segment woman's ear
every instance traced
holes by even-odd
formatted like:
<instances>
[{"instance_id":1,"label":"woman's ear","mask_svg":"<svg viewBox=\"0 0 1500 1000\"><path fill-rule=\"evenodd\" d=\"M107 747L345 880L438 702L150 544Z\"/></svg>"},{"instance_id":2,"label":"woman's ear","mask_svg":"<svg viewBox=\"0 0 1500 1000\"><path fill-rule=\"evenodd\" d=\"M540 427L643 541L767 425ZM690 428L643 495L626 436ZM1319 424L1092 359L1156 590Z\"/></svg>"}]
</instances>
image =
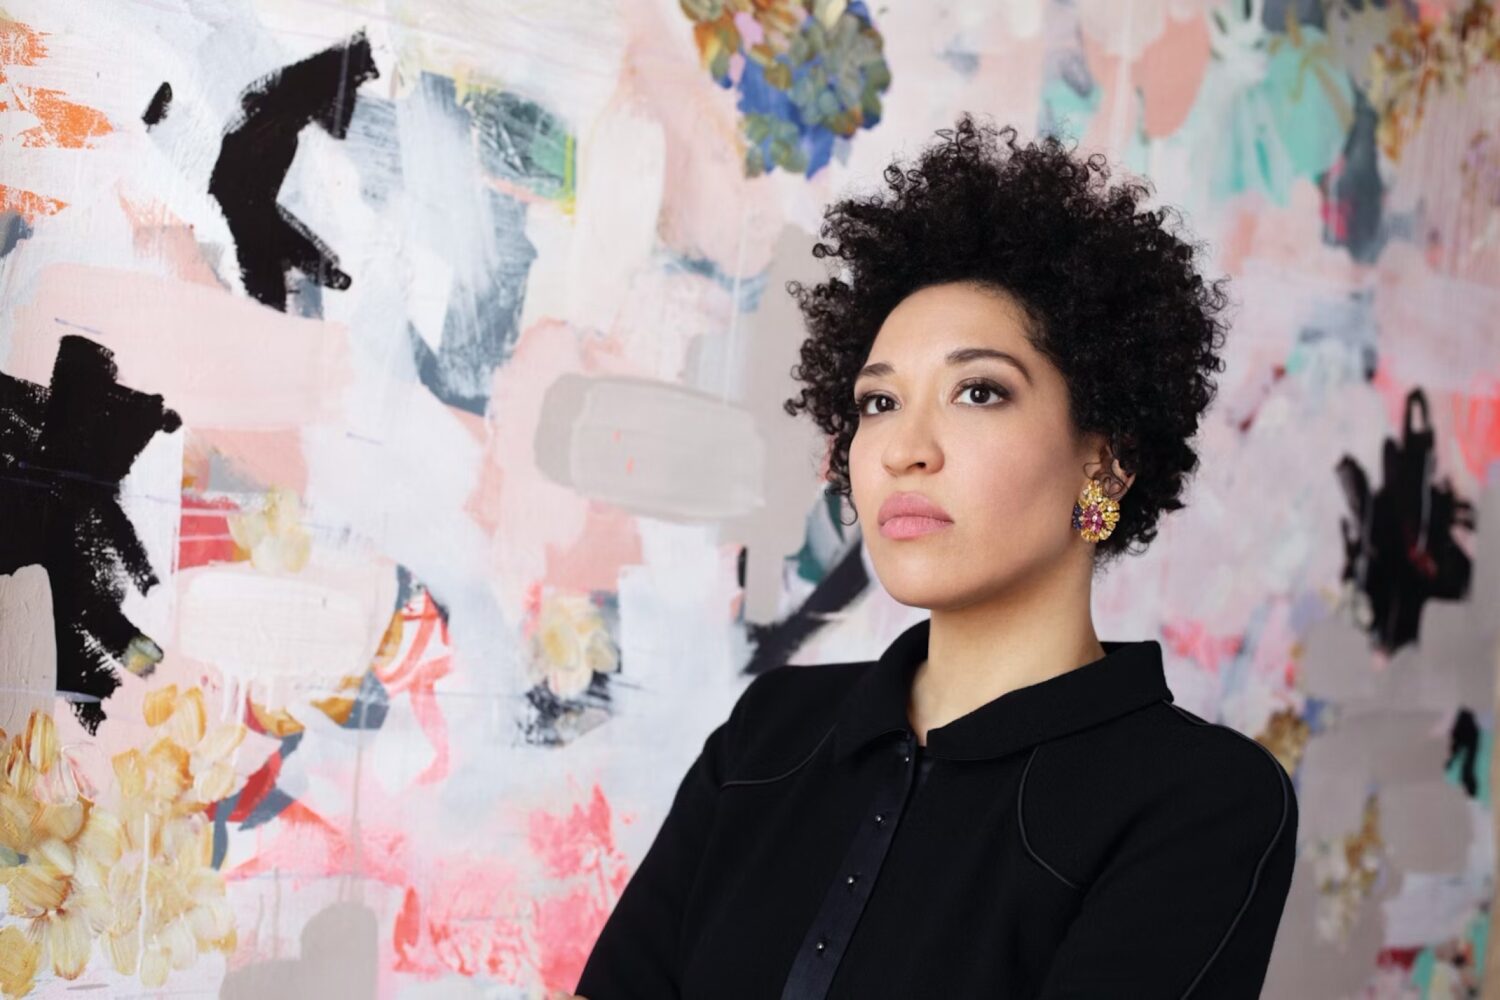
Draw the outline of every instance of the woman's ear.
<instances>
[{"instance_id":1,"label":"woman's ear","mask_svg":"<svg viewBox=\"0 0 1500 1000\"><path fill-rule=\"evenodd\" d=\"M1125 469L1116 456L1108 439L1099 434L1093 434L1090 440L1094 444L1085 468L1085 474L1091 478L1098 478L1102 489L1106 496L1118 501L1129 489L1135 478L1135 473Z\"/></svg>"}]
</instances>

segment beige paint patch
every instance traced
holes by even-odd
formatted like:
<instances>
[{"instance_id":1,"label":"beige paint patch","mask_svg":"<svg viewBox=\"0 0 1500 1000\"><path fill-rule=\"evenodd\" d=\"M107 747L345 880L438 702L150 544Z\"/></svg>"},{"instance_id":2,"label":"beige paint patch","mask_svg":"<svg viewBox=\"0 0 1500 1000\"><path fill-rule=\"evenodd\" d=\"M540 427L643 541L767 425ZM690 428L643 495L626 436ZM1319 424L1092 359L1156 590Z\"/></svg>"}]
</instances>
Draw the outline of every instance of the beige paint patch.
<instances>
[{"instance_id":1,"label":"beige paint patch","mask_svg":"<svg viewBox=\"0 0 1500 1000\"><path fill-rule=\"evenodd\" d=\"M366 565L332 560L324 550L298 575L259 572L247 564L217 564L180 573L180 615L176 649L215 670L271 708L281 708L302 700L322 698L337 689L342 678L361 675L370 665L394 604L395 584L391 575Z\"/></svg>"},{"instance_id":2,"label":"beige paint patch","mask_svg":"<svg viewBox=\"0 0 1500 1000\"><path fill-rule=\"evenodd\" d=\"M21 731L33 708L49 713L56 697L57 656L50 577L40 564L19 567L14 574L0 575L0 728L10 735Z\"/></svg>"},{"instance_id":3,"label":"beige paint patch","mask_svg":"<svg viewBox=\"0 0 1500 1000\"><path fill-rule=\"evenodd\" d=\"M708 395L666 383L625 377L591 379L567 374L554 382L545 396L533 448L538 467L559 484L641 515L672 520L714 520L741 515L764 506L765 448L754 421L744 410Z\"/></svg>"}]
</instances>

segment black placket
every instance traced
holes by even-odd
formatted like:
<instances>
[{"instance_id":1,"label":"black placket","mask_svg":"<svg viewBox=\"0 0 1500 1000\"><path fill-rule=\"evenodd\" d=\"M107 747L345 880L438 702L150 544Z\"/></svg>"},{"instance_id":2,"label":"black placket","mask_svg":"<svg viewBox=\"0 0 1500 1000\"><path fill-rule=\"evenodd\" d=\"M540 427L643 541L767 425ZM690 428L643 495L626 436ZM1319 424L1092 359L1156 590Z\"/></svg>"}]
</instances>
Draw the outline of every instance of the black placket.
<instances>
[{"instance_id":1,"label":"black placket","mask_svg":"<svg viewBox=\"0 0 1500 1000\"><path fill-rule=\"evenodd\" d=\"M933 762L908 729L893 747L882 752L890 754L885 776L871 800L865 821L859 826L841 866L795 958L780 1000L825 1000L836 971L866 905L897 828L914 792L926 777Z\"/></svg>"}]
</instances>

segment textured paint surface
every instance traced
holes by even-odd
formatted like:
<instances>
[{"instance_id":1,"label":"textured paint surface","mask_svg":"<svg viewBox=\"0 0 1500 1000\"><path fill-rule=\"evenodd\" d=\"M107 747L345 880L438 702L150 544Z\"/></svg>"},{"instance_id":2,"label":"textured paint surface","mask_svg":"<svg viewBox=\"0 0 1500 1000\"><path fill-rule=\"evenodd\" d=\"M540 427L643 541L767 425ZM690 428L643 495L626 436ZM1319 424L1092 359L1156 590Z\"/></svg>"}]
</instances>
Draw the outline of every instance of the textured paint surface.
<instances>
[{"instance_id":1,"label":"textured paint surface","mask_svg":"<svg viewBox=\"0 0 1500 1000\"><path fill-rule=\"evenodd\" d=\"M1267 997L1475 997L1492 939L1497 804L1492 792L1500 586L1500 22L1488 1L1078 0L873 5L859 0L660 0L499 5L478 0L241 0L204 4L21 1L0 11L0 990L0 994L528 998L571 985L694 754L752 676L777 665L871 657L918 615L882 592L854 528L819 490L826 443L782 411L801 332L784 283L823 276L810 251L829 200L873 185L894 154L909 154L963 109L1066 136L1153 180L1160 201L1179 206L1240 303L1189 497L1146 555L1113 568L1094 595L1101 636L1160 640L1178 703L1261 740L1293 774L1303 806L1299 865L1265 990Z\"/></svg>"}]
</instances>

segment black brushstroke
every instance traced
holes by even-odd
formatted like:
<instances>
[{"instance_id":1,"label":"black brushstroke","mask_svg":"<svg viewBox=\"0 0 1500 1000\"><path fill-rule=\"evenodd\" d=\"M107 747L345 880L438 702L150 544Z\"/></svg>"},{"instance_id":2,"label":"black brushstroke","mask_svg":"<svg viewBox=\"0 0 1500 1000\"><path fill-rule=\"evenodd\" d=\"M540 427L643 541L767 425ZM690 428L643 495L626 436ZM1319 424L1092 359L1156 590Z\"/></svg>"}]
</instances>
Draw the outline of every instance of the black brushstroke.
<instances>
[{"instance_id":1,"label":"black brushstroke","mask_svg":"<svg viewBox=\"0 0 1500 1000\"><path fill-rule=\"evenodd\" d=\"M348 289L352 278L338 268L338 257L302 222L277 202L277 195L295 157L300 131L315 123L337 140L345 137L360 83L379 76L366 35L360 30L344 45L335 46L264 77L241 93L242 115L226 130L207 190L222 207L237 249L241 274L247 293L266 305L286 312L288 273L295 268L327 288Z\"/></svg>"},{"instance_id":2,"label":"black brushstroke","mask_svg":"<svg viewBox=\"0 0 1500 1000\"><path fill-rule=\"evenodd\" d=\"M143 594L159 583L144 549L120 505L120 483L155 433L176 431L182 424L178 414L164 406L162 395L150 395L119 385L111 351L81 335L66 335L60 342L49 388L0 373L0 509L5 512L4 530L0 530L0 573L12 574L25 565L40 564L48 572L53 602L58 691L72 696L74 714L91 735L105 718L103 702L121 685L116 666L147 677L161 658L160 647L128 621L120 610L126 577Z\"/></svg>"},{"instance_id":3,"label":"black brushstroke","mask_svg":"<svg viewBox=\"0 0 1500 1000\"><path fill-rule=\"evenodd\" d=\"M1443 770L1450 768L1456 759L1461 759L1459 774L1463 786L1470 798L1478 798L1479 792L1477 775L1480 732L1474 713L1467 708L1459 709L1450 732L1450 749Z\"/></svg>"},{"instance_id":4,"label":"black brushstroke","mask_svg":"<svg viewBox=\"0 0 1500 1000\"><path fill-rule=\"evenodd\" d=\"M869 588L870 580L862 558L863 543L861 538L846 549L842 556L822 578L801 606L781 621L766 625L751 623L748 635L756 649L742 672L754 676L789 662L801 645L823 628L828 621L852 606Z\"/></svg>"},{"instance_id":5,"label":"black brushstroke","mask_svg":"<svg viewBox=\"0 0 1500 1000\"><path fill-rule=\"evenodd\" d=\"M164 81L156 91L142 116L143 121L148 129L164 119L169 109L173 94L170 83Z\"/></svg>"},{"instance_id":6,"label":"black brushstroke","mask_svg":"<svg viewBox=\"0 0 1500 1000\"><path fill-rule=\"evenodd\" d=\"M1369 598L1373 618L1368 626L1378 646L1391 653L1417 638L1423 604L1431 598L1458 600L1468 595L1472 560L1453 538L1454 528L1475 529L1476 517L1472 503L1456 497L1449 478L1434 484L1435 444L1425 395L1419 388L1407 394L1401 442L1386 437L1383 449L1383 485L1372 493L1366 472L1346 453L1335 467L1353 519L1339 518L1346 558L1340 580L1351 581ZM1421 429L1415 424L1420 411Z\"/></svg>"}]
</instances>

